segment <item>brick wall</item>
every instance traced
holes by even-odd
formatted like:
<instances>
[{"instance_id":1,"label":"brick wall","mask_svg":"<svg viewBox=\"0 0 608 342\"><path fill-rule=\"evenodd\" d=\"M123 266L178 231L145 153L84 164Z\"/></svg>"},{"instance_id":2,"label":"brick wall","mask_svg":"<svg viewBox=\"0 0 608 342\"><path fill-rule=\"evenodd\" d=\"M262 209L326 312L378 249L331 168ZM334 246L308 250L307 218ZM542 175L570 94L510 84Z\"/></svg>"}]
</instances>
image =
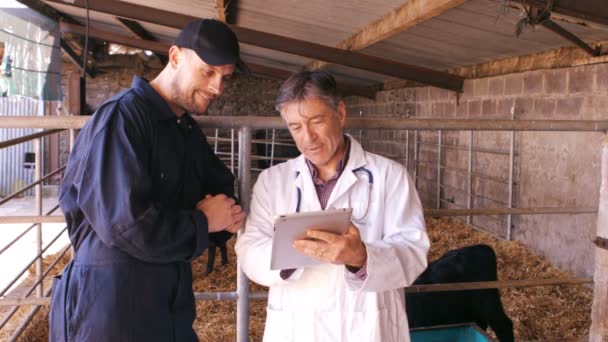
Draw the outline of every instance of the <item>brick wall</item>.
<instances>
[{"instance_id":1,"label":"brick wall","mask_svg":"<svg viewBox=\"0 0 608 342\"><path fill-rule=\"evenodd\" d=\"M347 98L349 116L484 119L592 120L608 119L608 63L563 69L541 70L465 81L463 94L459 96L452 92L429 87L388 90L378 93L375 100ZM517 207L597 207L600 182L600 133L552 132L515 132L514 137L514 172L513 205ZM556 264L579 275L592 275L593 268L592 240L595 236L596 215L539 215L513 216L511 232L513 238L522 241L533 249L547 256ZM425 207L437 208L437 187L438 131L405 132L395 131L369 131L362 135L364 146L369 150L389 156L407 164L410 175L417 175L418 188ZM472 133L473 142L472 165L472 208L507 207L508 193L510 132L485 132L477 131ZM442 131L440 208L466 208L468 203L468 150L470 131ZM508 229L505 216L474 217L472 223L478 227L504 237ZM418 135L418 159L414 149L415 135Z\"/></svg>"}]
</instances>

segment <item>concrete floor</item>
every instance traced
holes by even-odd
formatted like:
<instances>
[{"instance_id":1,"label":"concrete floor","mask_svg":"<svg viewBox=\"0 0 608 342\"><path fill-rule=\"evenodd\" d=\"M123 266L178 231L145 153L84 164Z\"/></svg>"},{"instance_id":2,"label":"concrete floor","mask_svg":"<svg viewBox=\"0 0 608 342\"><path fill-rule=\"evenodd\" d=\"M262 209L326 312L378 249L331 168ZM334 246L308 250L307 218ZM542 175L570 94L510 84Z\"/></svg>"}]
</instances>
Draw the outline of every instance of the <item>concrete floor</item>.
<instances>
[{"instance_id":1,"label":"concrete floor","mask_svg":"<svg viewBox=\"0 0 608 342\"><path fill-rule=\"evenodd\" d=\"M4 290L7 285L14 280L17 275L34 259L37 254L37 247L36 243L37 229L33 228L25 235L8 249L0 255L0 291ZM35 206L34 197L23 197L9 201L0 207L0 216L14 216L35 215ZM32 224L0 224L0 249L3 248ZM65 227L64 223L42 224L42 249ZM69 242L67 231L62 234L60 238L51 245L44 254L44 256L54 254L66 246ZM57 205L57 196L48 196L43 199L43 214ZM11 286L11 289L17 286L29 273L25 272L16 283ZM59 209L52 214L55 215L62 215Z\"/></svg>"}]
</instances>

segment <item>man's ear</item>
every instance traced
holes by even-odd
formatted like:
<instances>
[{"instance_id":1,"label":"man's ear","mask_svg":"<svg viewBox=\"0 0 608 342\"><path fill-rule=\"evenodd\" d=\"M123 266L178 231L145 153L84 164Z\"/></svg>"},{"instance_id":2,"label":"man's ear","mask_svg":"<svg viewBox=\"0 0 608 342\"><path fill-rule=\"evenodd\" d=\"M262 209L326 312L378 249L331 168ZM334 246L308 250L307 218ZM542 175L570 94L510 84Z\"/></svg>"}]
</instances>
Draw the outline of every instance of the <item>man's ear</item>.
<instances>
[{"instance_id":1,"label":"man's ear","mask_svg":"<svg viewBox=\"0 0 608 342\"><path fill-rule=\"evenodd\" d=\"M183 58L184 58L182 49L179 47L174 45L170 47L168 57L168 64L172 66L171 67L175 69Z\"/></svg>"},{"instance_id":2,"label":"man's ear","mask_svg":"<svg viewBox=\"0 0 608 342\"><path fill-rule=\"evenodd\" d=\"M346 114L347 114L346 109L346 107L343 101L341 101L338 103L337 112L339 121L342 128L346 127L345 126Z\"/></svg>"}]
</instances>

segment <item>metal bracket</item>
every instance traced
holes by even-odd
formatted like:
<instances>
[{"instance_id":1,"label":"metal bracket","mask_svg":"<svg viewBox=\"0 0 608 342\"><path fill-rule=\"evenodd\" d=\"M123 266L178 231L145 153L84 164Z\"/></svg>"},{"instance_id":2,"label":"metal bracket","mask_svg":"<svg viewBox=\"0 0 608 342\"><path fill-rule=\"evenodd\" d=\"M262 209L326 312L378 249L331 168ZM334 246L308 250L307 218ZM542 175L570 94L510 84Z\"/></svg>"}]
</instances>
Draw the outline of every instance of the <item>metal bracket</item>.
<instances>
[{"instance_id":1,"label":"metal bracket","mask_svg":"<svg viewBox=\"0 0 608 342\"><path fill-rule=\"evenodd\" d=\"M597 236L593 242L596 246L603 249L608 250L608 239Z\"/></svg>"}]
</instances>

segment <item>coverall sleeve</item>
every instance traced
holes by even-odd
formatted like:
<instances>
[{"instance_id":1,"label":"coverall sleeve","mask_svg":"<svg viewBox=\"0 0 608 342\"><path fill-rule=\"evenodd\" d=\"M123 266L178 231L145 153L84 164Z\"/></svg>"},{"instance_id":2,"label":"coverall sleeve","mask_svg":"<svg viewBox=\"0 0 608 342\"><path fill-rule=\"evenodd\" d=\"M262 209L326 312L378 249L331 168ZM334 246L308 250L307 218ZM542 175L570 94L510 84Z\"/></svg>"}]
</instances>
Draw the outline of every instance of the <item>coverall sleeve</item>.
<instances>
[{"instance_id":1,"label":"coverall sleeve","mask_svg":"<svg viewBox=\"0 0 608 342\"><path fill-rule=\"evenodd\" d=\"M197 210L182 210L164 207L153 200L153 184L150 172L150 140L147 136L150 128L139 122L132 115L126 114L124 109L117 105L106 109L112 111L111 117L106 125L99 129L91 139L82 163L80 175L74 183L78 191L77 202L83 213L103 243L115 247L140 260L156 263L166 263L191 260L201 254L208 247L208 229L206 216Z\"/></svg>"},{"instance_id":2,"label":"coverall sleeve","mask_svg":"<svg viewBox=\"0 0 608 342\"><path fill-rule=\"evenodd\" d=\"M244 273L253 281L261 285L269 287L297 280L302 276L303 269L298 269L289 277L285 280L281 278L279 270L271 270L270 267L273 231L272 216L270 208L270 197L272 193L268 187L265 181L268 175L265 170L259 177L254 187L250 211L247 220L244 232L242 231L238 237L235 247L236 252L242 266Z\"/></svg>"},{"instance_id":3,"label":"coverall sleeve","mask_svg":"<svg viewBox=\"0 0 608 342\"><path fill-rule=\"evenodd\" d=\"M393 167L386 176L387 186L384 198L383 227L376 227L384 232L381 240L366 242L367 258L367 263L366 267L367 275L366 279L359 279L345 274L345 280L351 290L370 291L386 291L405 287L411 285L427 266L427 255L430 244L426 232L422 207L414 185L403 167ZM344 272L350 272L345 268Z\"/></svg>"}]
</instances>

